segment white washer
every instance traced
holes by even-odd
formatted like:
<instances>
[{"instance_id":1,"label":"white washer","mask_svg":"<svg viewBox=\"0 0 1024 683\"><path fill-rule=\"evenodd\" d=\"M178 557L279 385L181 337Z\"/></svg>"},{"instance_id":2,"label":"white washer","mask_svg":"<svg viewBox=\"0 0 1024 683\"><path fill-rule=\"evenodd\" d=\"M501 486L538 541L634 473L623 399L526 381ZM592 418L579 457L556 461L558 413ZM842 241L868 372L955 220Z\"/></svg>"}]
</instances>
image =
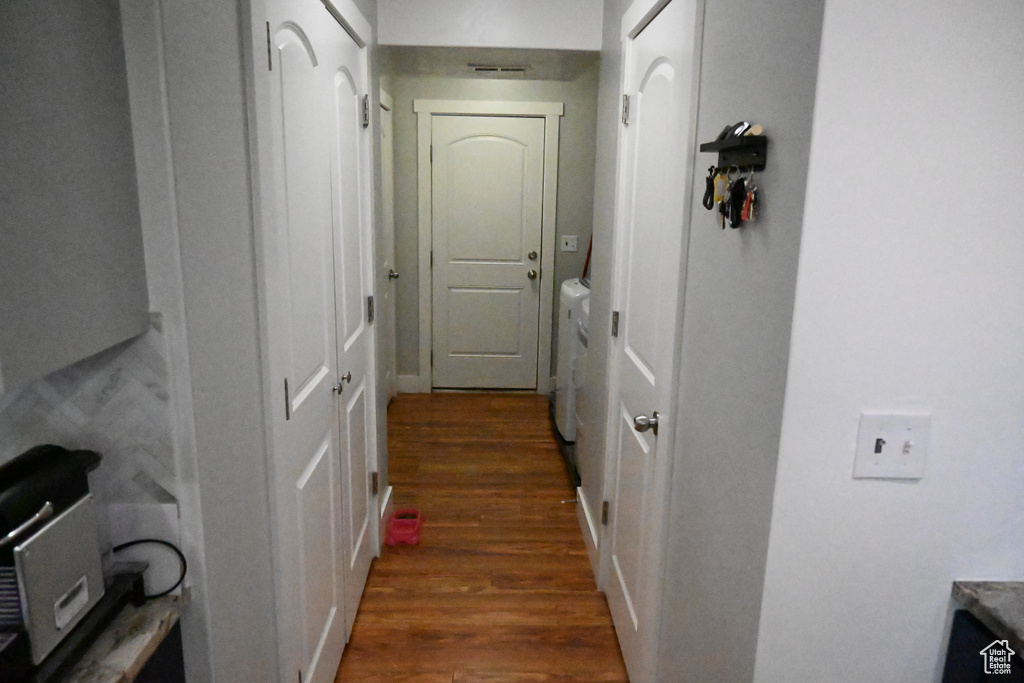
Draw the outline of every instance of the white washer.
<instances>
[{"instance_id":1,"label":"white washer","mask_svg":"<svg viewBox=\"0 0 1024 683\"><path fill-rule=\"evenodd\" d=\"M572 378L575 391L574 403L578 442L582 439L580 415L588 394L588 388L585 381L588 369L587 363L589 340L589 325L590 303L589 297L582 301L579 319L576 326L577 338L577 347L575 360L572 366Z\"/></svg>"},{"instance_id":2,"label":"white washer","mask_svg":"<svg viewBox=\"0 0 1024 683\"><path fill-rule=\"evenodd\" d=\"M560 435L566 442L575 443L576 435L574 367L580 345L578 339L578 323L583 302L589 298L590 290L580 282L578 277L563 282L560 292L555 400L555 422Z\"/></svg>"}]
</instances>

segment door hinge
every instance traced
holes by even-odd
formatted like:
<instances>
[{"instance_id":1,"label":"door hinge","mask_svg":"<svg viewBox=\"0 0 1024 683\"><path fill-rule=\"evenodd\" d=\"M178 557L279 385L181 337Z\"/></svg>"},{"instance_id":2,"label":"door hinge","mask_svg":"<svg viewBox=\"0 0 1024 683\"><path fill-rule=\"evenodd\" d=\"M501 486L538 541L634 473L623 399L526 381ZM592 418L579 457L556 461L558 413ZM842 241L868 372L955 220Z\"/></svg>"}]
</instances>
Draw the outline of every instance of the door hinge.
<instances>
[{"instance_id":1,"label":"door hinge","mask_svg":"<svg viewBox=\"0 0 1024 683\"><path fill-rule=\"evenodd\" d=\"M290 420L290 401L288 381L285 377L284 382L285 406L286 420Z\"/></svg>"},{"instance_id":2,"label":"door hinge","mask_svg":"<svg viewBox=\"0 0 1024 683\"><path fill-rule=\"evenodd\" d=\"M630 97L627 93L623 95L622 114L622 123L627 125L629 124L630 104Z\"/></svg>"},{"instance_id":3,"label":"door hinge","mask_svg":"<svg viewBox=\"0 0 1024 683\"><path fill-rule=\"evenodd\" d=\"M368 323L372 323L374 320L374 298L372 295L368 297L367 311L368 319Z\"/></svg>"},{"instance_id":4,"label":"door hinge","mask_svg":"<svg viewBox=\"0 0 1024 683\"><path fill-rule=\"evenodd\" d=\"M266 22L266 32L267 46L268 66L268 70L272 71L272 51L270 31L270 27L269 22Z\"/></svg>"},{"instance_id":5,"label":"door hinge","mask_svg":"<svg viewBox=\"0 0 1024 683\"><path fill-rule=\"evenodd\" d=\"M379 489L379 476L378 472L371 472L371 493L374 495L378 495Z\"/></svg>"},{"instance_id":6,"label":"door hinge","mask_svg":"<svg viewBox=\"0 0 1024 683\"><path fill-rule=\"evenodd\" d=\"M612 319L611 334L614 338L618 336L619 324L619 311L612 311Z\"/></svg>"},{"instance_id":7,"label":"door hinge","mask_svg":"<svg viewBox=\"0 0 1024 683\"><path fill-rule=\"evenodd\" d=\"M362 105L362 124L364 128L369 127L370 123L370 108L369 95L367 94L363 96Z\"/></svg>"},{"instance_id":8,"label":"door hinge","mask_svg":"<svg viewBox=\"0 0 1024 683\"><path fill-rule=\"evenodd\" d=\"M429 150L430 158L430 162L432 165L434 158L433 151L433 147L431 144Z\"/></svg>"},{"instance_id":9,"label":"door hinge","mask_svg":"<svg viewBox=\"0 0 1024 683\"><path fill-rule=\"evenodd\" d=\"M433 257L433 252L431 248L430 255L430 265L431 269L433 266L433 262L434 258Z\"/></svg>"},{"instance_id":10,"label":"door hinge","mask_svg":"<svg viewBox=\"0 0 1024 683\"><path fill-rule=\"evenodd\" d=\"M430 355L430 364L432 368L434 365L434 354L433 350L431 350Z\"/></svg>"},{"instance_id":11,"label":"door hinge","mask_svg":"<svg viewBox=\"0 0 1024 683\"><path fill-rule=\"evenodd\" d=\"M601 522L602 525L608 525L609 511L610 505L609 501L604 501L602 505Z\"/></svg>"}]
</instances>

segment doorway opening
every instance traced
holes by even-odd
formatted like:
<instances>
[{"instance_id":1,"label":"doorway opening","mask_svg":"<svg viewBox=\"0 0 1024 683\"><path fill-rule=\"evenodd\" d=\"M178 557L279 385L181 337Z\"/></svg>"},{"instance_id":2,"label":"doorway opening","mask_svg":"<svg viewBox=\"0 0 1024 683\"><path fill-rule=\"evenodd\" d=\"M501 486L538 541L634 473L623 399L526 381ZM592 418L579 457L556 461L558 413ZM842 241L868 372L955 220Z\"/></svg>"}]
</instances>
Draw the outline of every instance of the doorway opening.
<instances>
[{"instance_id":1,"label":"doorway opening","mask_svg":"<svg viewBox=\"0 0 1024 683\"><path fill-rule=\"evenodd\" d=\"M532 389L544 394L550 389L551 337L559 126L563 103L432 100L414 100L418 134L419 232L420 377L426 388L479 388Z\"/></svg>"},{"instance_id":2,"label":"doorway opening","mask_svg":"<svg viewBox=\"0 0 1024 683\"><path fill-rule=\"evenodd\" d=\"M553 387L558 289L562 281L581 275L592 228L599 55L598 51L381 46L381 87L393 97L395 181L395 261L402 278L393 282L397 314L396 375L399 392L427 392L443 387L484 388L514 387L545 394ZM431 350L436 367L440 350L435 342L436 311L431 264L432 250L436 277L439 255L431 212L432 173L430 149L434 119L490 116L543 123L543 166L540 244L516 246L517 253L485 253L464 241L453 246L477 252L457 255L460 267L491 260L514 270L514 279L482 292L476 282L456 293L470 305L455 307L454 336L458 346L444 352L446 359L474 361L470 365L515 364L524 348L537 358L528 380L517 378L496 381L497 373L487 373L484 381L435 380L431 366ZM471 309L489 308L495 301L518 318L507 325L509 336L492 326L467 323L481 318ZM472 178L463 195L511 189L508 183L488 187L482 178ZM477 72L468 64L513 64L530 68L517 72ZM519 309L524 298L516 290L537 292L536 313ZM524 343L519 322L528 319L536 326L537 340ZM499 135L486 140L494 151L507 136ZM461 149L469 157L475 145L466 140ZM489 219L492 202L479 201ZM434 145L434 163L439 162L439 149ZM571 238L563 248L562 237Z\"/></svg>"}]
</instances>

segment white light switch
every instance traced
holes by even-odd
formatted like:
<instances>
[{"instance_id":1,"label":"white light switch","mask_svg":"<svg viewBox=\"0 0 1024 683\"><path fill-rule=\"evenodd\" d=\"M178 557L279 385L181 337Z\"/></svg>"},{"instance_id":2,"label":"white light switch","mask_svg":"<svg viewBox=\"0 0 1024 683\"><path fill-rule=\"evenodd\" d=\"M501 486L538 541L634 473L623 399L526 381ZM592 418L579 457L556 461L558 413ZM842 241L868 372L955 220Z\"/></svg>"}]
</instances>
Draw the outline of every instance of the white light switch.
<instances>
[{"instance_id":1,"label":"white light switch","mask_svg":"<svg viewBox=\"0 0 1024 683\"><path fill-rule=\"evenodd\" d=\"M578 248L577 235L563 235L561 239L561 251L566 252L576 252Z\"/></svg>"},{"instance_id":2,"label":"white light switch","mask_svg":"<svg viewBox=\"0 0 1024 683\"><path fill-rule=\"evenodd\" d=\"M888 412L861 412L854 463L853 478L920 479L924 476L925 459L928 445L930 414L924 411Z\"/></svg>"}]
</instances>

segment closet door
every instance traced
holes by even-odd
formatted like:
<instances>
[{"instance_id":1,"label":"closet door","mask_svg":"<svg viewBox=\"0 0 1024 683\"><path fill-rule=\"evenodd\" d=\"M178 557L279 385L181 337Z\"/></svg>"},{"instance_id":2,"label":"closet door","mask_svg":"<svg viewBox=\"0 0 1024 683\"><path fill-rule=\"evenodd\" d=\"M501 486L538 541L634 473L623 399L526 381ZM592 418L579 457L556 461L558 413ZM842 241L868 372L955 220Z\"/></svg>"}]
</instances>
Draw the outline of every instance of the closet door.
<instances>
[{"instance_id":1,"label":"closet door","mask_svg":"<svg viewBox=\"0 0 1024 683\"><path fill-rule=\"evenodd\" d=\"M369 319L368 301L373 289L371 227L370 161L371 129L364 125L364 105L368 116L366 51L344 32L340 39L332 42L323 57L329 75L330 167L335 279L335 314L338 366L338 413L341 424L342 525L339 539L342 545L347 631L351 630L372 559L379 550L377 497L372 488L372 477L377 468L374 328Z\"/></svg>"},{"instance_id":2,"label":"closet door","mask_svg":"<svg viewBox=\"0 0 1024 683\"><path fill-rule=\"evenodd\" d=\"M342 463L345 434L339 416L340 405L336 313L336 242L332 184L334 74L328 60L349 37L313 0L272 0L267 2L269 51L268 94L269 139L259 141L269 147L261 173L271 210L264 218L262 241L271 413L271 469L280 673L280 680L325 683L333 680L346 640L344 586Z\"/></svg>"},{"instance_id":3,"label":"closet door","mask_svg":"<svg viewBox=\"0 0 1024 683\"><path fill-rule=\"evenodd\" d=\"M692 187L691 171L694 152L695 77L697 0L675 0L659 3L640 0L625 14L626 93L630 99L628 121L621 130L616 258L613 306L619 313L618 335L611 342L611 378L606 495L611 509L602 549L602 563L610 567L605 587L627 670L633 683L653 681L661 598L661 582L671 466L677 347L681 316L679 295L685 272L685 247L688 228L688 193L679 189ZM647 24L640 18L653 16Z\"/></svg>"},{"instance_id":4,"label":"closet door","mask_svg":"<svg viewBox=\"0 0 1024 683\"><path fill-rule=\"evenodd\" d=\"M327 683L334 679L378 542L377 502L370 483L376 467L376 384L373 330L366 307L372 287L371 128L363 123L367 70L365 39L369 40L369 25L346 4L345 15L331 4L317 0L267 0L267 55L257 88L257 140L262 216L259 241L266 349L267 399L279 644L280 680Z\"/></svg>"}]
</instances>

